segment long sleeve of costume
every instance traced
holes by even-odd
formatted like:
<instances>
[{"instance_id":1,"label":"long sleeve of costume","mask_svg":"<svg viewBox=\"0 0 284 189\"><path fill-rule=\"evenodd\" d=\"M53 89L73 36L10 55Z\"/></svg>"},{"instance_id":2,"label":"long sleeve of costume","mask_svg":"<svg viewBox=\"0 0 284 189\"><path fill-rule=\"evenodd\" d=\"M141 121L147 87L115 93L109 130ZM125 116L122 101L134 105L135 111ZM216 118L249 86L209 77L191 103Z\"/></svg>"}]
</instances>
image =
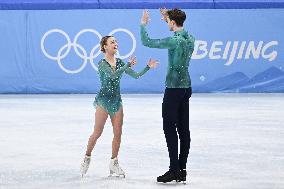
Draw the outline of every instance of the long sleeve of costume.
<instances>
[{"instance_id":1,"label":"long sleeve of costume","mask_svg":"<svg viewBox=\"0 0 284 189\"><path fill-rule=\"evenodd\" d=\"M168 49L172 49L175 48L178 44L178 43L177 39L173 36L174 37L169 37L161 39L152 39L150 38L146 29L145 25L141 25L140 28L140 32L141 40L143 45L152 48Z\"/></svg>"},{"instance_id":2,"label":"long sleeve of costume","mask_svg":"<svg viewBox=\"0 0 284 189\"><path fill-rule=\"evenodd\" d=\"M144 69L139 72L135 72L132 68L131 70L131 67L128 67L125 71L127 74L136 79L137 79L146 73L146 72L151 68L147 65Z\"/></svg>"}]
</instances>

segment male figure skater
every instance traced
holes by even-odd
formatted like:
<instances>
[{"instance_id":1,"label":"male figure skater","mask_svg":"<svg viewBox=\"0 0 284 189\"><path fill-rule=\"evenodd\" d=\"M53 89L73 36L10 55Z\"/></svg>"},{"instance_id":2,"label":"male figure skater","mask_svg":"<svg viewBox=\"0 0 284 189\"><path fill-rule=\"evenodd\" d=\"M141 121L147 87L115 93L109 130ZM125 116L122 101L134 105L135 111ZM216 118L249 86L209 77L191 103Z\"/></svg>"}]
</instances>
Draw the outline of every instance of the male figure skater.
<instances>
[{"instance_id":1,"label":"male figure skater","mask_svg":"<svg viewBox=\"0 0 284 189\"><path fill-rule=\"evenodd\" d=\"M151 39L147 33L146 26L150 19L149 12L145 9L141 20L140 33L141 31L141 38L143 45L152 48L168 49L168 66L166 79L165 83L166 87L164 95L162 107L163 127L169 153L170 163L169 171L161 176L157 177L157 182L161 182L166 183L174 180L177 182L183 181L185 183L187 174L186 170L186 166L190 145L189 116L189 99L192 93L190 76L188 70L189 62L194 49L194 37L184 30L183 25L186 18L185 12L179 9L174 9L170 10L164 9L160 9L162 16L162 20L166 21L170 31L174 32L174 36L161 39ZM178 138L177 133L178 131L180 142L180 153L178 156Z\"/></svg>"}]
</instances>

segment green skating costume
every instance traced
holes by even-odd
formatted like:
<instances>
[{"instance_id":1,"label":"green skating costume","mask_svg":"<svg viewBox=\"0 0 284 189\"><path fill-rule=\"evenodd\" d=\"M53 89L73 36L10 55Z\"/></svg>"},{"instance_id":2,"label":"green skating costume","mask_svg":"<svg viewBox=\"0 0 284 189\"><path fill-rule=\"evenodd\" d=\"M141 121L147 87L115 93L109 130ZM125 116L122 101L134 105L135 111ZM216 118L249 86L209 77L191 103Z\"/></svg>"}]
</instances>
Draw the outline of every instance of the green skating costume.
<instances>
[{"instance_id":1,"label":"green skating costume","mask_svg":"<svg viewBox=\"0 0 284 189\"><path fill-rule=\"evenodd\" d=\"M141 40L143 45L152 48L168 49L168 67L165 85L168 88L187 88L191 87L191 81L190 76L188 71L189 63L192 54L194 49L194 42L195 40L193 36L183 29L179 31L174 32L174 36L161 39L151 39L148 34L145 25L140 25Z\"/></svg>"},{"instance_id":2,"label":"green skating costume","mask_svg":"<svg viewBox=\"0 0 284 189\"><path fill-rule=\"evenodd\" d=\"M150 68L148 65L141 71L140 72L136 72L130 68L130 63L126 63L121 60L122 59L116 58L116 67L112 68L110 64L104 59L103 59L99 62L99 66L98 68L101 85L101 89L100 90L96 96L94 103L94 107L99 106L103 108L112 117L119 110L122 105L122 103L120 91L120 80L124 72L136 79L137 79L146 73Z\"/></svg>"}]
</instances>

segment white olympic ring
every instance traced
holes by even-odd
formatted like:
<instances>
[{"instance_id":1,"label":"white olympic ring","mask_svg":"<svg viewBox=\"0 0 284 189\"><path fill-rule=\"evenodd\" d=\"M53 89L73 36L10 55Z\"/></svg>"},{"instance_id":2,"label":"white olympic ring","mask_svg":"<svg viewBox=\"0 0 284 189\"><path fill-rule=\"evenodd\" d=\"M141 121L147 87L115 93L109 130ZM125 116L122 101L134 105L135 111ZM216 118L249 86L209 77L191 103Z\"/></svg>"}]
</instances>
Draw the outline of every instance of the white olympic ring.
<instances>
[{"instance_id":1,"label":"white olympic ring","mask_svg":"<svg viewBox=\"0 0 284 189\"><path fill-rule=\"evenodd\" d=\"M57 62L59 66L64 72L72 74L78 73L82 71L85 67L89 61L92 67L97 71L98 69L95 63L94 64L94 59L98 57L101 52L100 49L100 44L95 45L91 50L89 56L87 53L86 49L81 45L77 43L78 39L82 34L87 32L95 34L99 39L99 41L101 40L102 36L99 32L94 29L84 29L78 32L74 38L73 42L72 43L70 38L66 32L60 29L51 29L45 33L41 39L41 49L44 55L48 58ZM44 45L46 39L46 37L53 33L57 33L61 34L66 38L67 42L67 43L60 48L57 54L57 56L52 56L49 54L47 52ZM77 69L72 70L65 67L63 65L61 61L63 59L68 55L72 47L77 55L84 60L83 61L82 66ZM129 30L122 28L118 28L113 30L107 35L113 35L118 32L123 32L129 35L132 40L132 48L129 53L123 56L119 54L119 51L117 51L117 57L123 59L130 57L134 52L136 48L136 40L134 36ZM64 53L62 52L66 49ZM80 53L78 49L80 49Z\"/></svg>"}]
</instances>

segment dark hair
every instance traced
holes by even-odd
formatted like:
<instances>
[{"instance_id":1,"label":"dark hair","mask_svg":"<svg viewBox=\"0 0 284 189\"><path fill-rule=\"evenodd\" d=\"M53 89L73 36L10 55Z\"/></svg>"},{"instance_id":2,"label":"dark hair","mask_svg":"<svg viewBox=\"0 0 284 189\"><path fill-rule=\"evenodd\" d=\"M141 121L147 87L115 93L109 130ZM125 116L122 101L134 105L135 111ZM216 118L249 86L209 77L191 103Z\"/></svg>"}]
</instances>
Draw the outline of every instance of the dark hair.
<instances>
[{"instance_id":1,"label":"dark hair","mask_svg":"<svg viewBox=\"0 0 284 189\"><path fill-rule=\"evenodd\" d=\"M176 22L177 26L183 26L184 21L186 20L186 16L185 12L179 9L175 8L176 9L168 10L167 13L168 15L170 20L174 20Z\"/></svg>"},{"instance_id":2,"label":"dark hair","mask_svg":"<svg viewBox=\"0 0 284 189\"><path fill-rule=\"evenodd\" d=\"M102 37L102 38L100 42L100 49L104 54L105 52L104 45L108 45L107 44L108 37L109 38L114 36L106 36Z\"/></svg>"}]
</instances>

